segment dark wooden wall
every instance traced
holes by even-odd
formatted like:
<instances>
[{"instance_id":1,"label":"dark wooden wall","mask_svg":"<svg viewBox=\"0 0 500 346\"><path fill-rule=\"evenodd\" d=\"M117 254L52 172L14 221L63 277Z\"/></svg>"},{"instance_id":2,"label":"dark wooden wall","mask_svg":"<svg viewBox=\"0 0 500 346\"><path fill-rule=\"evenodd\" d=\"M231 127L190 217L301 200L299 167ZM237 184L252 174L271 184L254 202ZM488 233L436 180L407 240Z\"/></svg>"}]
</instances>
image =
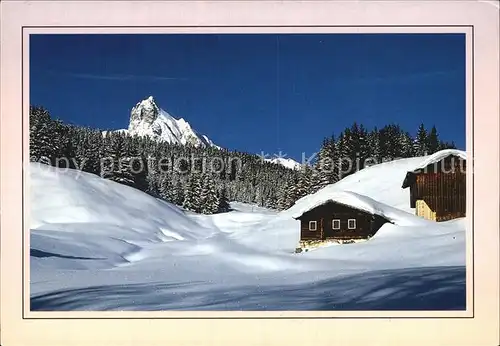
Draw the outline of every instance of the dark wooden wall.
<instances>
[{"instance_id":1,"label":"dark wooden wall","mask_svg":"<svg viewBox=\"0 0 500 346\"><path fill-rule=\"evenodd\" d=\"M450 155L442 160L410 173L407 177L404 184L410 181L410 207L415 208L417 200L424 200L431 210L436 212L437 221L441 221L459 217L464 217L466 209L466 160L456 156Z\"/></svg>"},{"instance_id":2,"label":"dark wooden wall","mask_svg":"<svg viewBox=\"0 0 500 346\"><path fill-rule=\"evenodd\" d=\"M333 238L340 239L347 239L366 238L373 235L383 224L388 221L383 218L354 208L333 202L329 202L314 209L306 213L300 218L301 222L301 240L316 240ZM340 230L333 230L332 219L340 219ZM348 229L348 219L356 219L356 229ZM309 221L317 221L317 231L309 231Z\"/></svg>"},{"instance_id":3,"label":"dark wooden wall","mask_svg":"<svg viewBox=\"0 0 500 346\"><path fill-rule=\"evenodd\" d=\"M416 176L416 181L413 193L412 200L420 199L425 201L430 208L435 211L438 218L444 217L448 215L452 218L455 217L465 216L466 206L466 173L421 173Z\"/></svg>"},{"instance_id":4,"label":"dark wooden wall","mask_svg":"<svg viewBox=\"0 0 500 346\"><path fill-rule=\"evenodd\" d=\"M312 217L309 219L304 219L300 220L301 222L301 239L306 240L318 240L323 239L323 228L321 223L321 219L319 216L317 219ZM315 231L310 231L309 228L309 221L317 221L317 230Z\"/></svg>"}]
</instances>

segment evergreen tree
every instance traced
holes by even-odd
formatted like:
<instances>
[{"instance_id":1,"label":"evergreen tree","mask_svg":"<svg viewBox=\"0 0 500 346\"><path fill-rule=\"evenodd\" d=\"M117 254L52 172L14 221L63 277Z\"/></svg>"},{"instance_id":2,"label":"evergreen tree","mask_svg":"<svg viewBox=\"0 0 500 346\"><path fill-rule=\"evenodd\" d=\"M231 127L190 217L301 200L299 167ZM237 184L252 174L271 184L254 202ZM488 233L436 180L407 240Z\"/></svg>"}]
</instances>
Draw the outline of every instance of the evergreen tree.
<instances>
[{"instance_id":1,"label":"evergreen tree","mask_svg":"<svg viewBox=\"0 0 500 346\"><path fill-rule=\"evenodd\" d=\"M265 205L263 205L267 208L274 209L278 209L277 197L275 192L273 190L266 198Z\"/></svg>"},{"instance_id":2,"label":"evergreen tree","mask_svg":"<svg viewBox=\"0 0 500 346\"><path fill-rule=\"evenodd\" d=\"M175 183L174 188L173 199L173 203L178 205L182 205L184 201L185 196L184 195L185 188L184 187L181 180L180 179Z\"/></svg>"},{"instance_id":3,"label":"evergreen tree","mask_svg":"<svg viewBox=\"0 0 500 346\"><path fill-rule=\"evenodd\" d=\"M359 155L360 149L360 139L361 135L360 132L360 128L357 123L355 121L349 130L346 129L346 132L350 134L350 138L351 146L350 144L351 152L351 157L354 158L358 155Z\"/></svg>"},{"instance_id":4,"label":"evergreen tree","mask_svg":"<svg viewBox=\"0 0 500 346\"><path fill-rule=\"evenodd\" d=\"M216 210L220 213L226 212L230 210L230 207L228 198L227 193L227 189L226 185L223 185L221 189L219 190L218 199L218 210Z\"/></svg>"},{"instance_id":5,"label":"evergreen tree","mask_svg":"<svg viewBox=\"0 0 500 346\"><path fill-rule=\"evenodd\" d=\"M401 157L402 153L400 143L401 134L401 130L399 126L394 124L390 124L383 127L380 131L379 138L380 144L381 158L383 161L390 160Z\"/></svg>"},{"instance_id":6,"label":"evergreen tree","mask_svg":"<svg viewBox=\"0 0 500 346\"><path fill-rule=\"evenodd\" d=\"M195 212L201 212L201 195L202 189L201 184L201 180L199 176L199 173L195 172L189 176L188 183L184 192L184 196L183 207L187 210Z\"/></svg>"},{"instance_id":7,"label":"evergreen tree","mask_svg":"<svg viewBox=\"0 0 500 346\"><path fill-rule=\"evenodd\" d=\"M132 142L128 136L120 134L121 142L119 159L118 166L118 182L127 185L131 186L136 187L136 173L139 168L134 165L139 163L137 159L138 156Z\"/></svg>"},{"instance_id":8,"label":"evergreen tree","mask_svg":"<svg viewBox=\"0 0 500 346\"><path fill-rule=\"evenodd\" d=\"M107 138L104 151L103 166L101 176L106 179L112 180L119 183L130 186L135 187L136 182L133 164L138 162L133 158L137 157L131 141L127 140L126 134L118 133L111 133Z\"/></svg>"},{"instance_id":9,"label":"evergreen tree","mask_svg":"<svg viewBox=\"0 0 500 346\"><path fill-rule=\"evenodd\" d=\"M328 185L337 181L338 170L335 168L338 163L338 158L336 154L335 141L335 137L331 136L333 137L324 139L323 144L318 154L318 159L316 163L316 171L317 177L313 177L313 187L316 183L318 185L314 188L318 190Z\"/></svg>"},{"instance_id":10,"label":"evergreen tree","mask_svg":"<svg viewBox=\"0 0 500 346\"><path fill-rule=\"evenodd\" d=\"M265 190L263 184L259 184L255 189L254 200L253 202L262 207L263 206L265 205L265 198L266 200Z\"/></svg>"},{"instance_id":11,"label":"evergreen tree","mask_svg":"<svg viewBox=\"0 0 500 346\"><path fill-rule=\"evenodd\" d=\"M176 201L175 196L174 186L172 180L172 178L170 174L163 174L161 178L159 189L159 196L163 199L171 203L175 204Z\"/></svg>"},{"instance_id":12,"label":"evergreen tree","mask_svg":"<svg viewBox=\"0 0 500 346\"><path fill-rule=\"evenodd\" d=\"M368 140L368 132L362 124L359 126L357 142L358 140L358 146L360 165L360 169L363 169L365 166L365 162L370 156L370 150Z\"/></svg>"},{"instance_id":13,"label":"evergreen tree","mask_svg":"<svg viewBox=\"0 0 500 346\"><path fill-rule=\"evenodd\" d=\"M423 156L427 155L429 150L427 146L428 142L428 135L426 130L424 126L424 124L421 124L418 129L416 137L414 141L414 152L416 156Z\"/></svg>"},{"instance_id":14,"label":"evergreen tree","mask_svg":"<svg viewBox=\"0 0 500 346\"><path fill-rule=\"evenodd\" d=\"M368 156L371 160L370 159L369 165L371 165L379 163L381 159L380 140L380 134L377 128L375 127L367 136L368 154L369 152Z\"/></svg>"},{"instance_id":15,"label":"evergreen tree","mask_svg":"<svg viewBox=\"0 0 500 346\"><path fill-rule=\"evenodd\" d=\"M103 139L101 132L88 129L81 129L78 133L78 138L77 145L74 145L76 163L80 169L86 172L98 175L100 174L100 160L102 155Z\"/></svg>"},{"instance_id":16,"label":"evergreen tree","mask_svg":"<svg viewBox=\"0 0 500 346\"><path fill-rule=\"evenodd\" d=\"M115 181L119 182L119 169L120 171L119 162L120 158L121 160L123 142L122 137L117 134L108 132L105 139L104 144L104 155L101 168L101 177Z\"/></svg>"},{"instance_id":17,"label":"evergreen tree","mask_svg":"<svg viewBox=\"0 0 500 346\"><path fill-rule=\"evenodd\" d=\"M291 185L288 180L284 182L284 183L279 186L277 193L277 207L279 210L283 210L288 209L291 205L291 200L290 196L291 190Z\"/></svg>"},{"instance_id":18,"label":"evergreen tree","mask_svg":"<svg viewBox=\"0 0 500 346\"><path fill-rule=\"evenodd\" d=\"M348 149L348 156L352 167L349 174L356 172L364 167L364 162L369 155L368 150L367 135L366 130L363 125L358 125L355 121L350 129L345 131L350 139L347 145Z\"/></svg>"},{"instance_id":19,"label":"evergreen tree","mask_svg":"<svg viewBox=\"0 0 500 346\"><path fill-rule=\"evenodd\" d=\"M132 171L134 182L134 187L142 191L147 191L149 187L149 183L148 179L149 175L148 168L148 160L145 156L141 154L136 151L136 155L132 156L130 164L130 168Z\"/></svg>"},{"instance_id":20,"label":"evergreen tree","mask_svg":"<svg viewBox=\"0 0 500 346\"><path fill-rule=\"evenodd\" d=\"M412 157L414 156L413 145L413 140L408 132L403 132L405 133L401 133L400 139L401 157L406 158Z\"/></svg>"},{"instance_id":21,"label":"evergreen tree","mask_svg":"<svg viewBox=\"0 0 500 346\"><path fill-rule=\"evenodd\" d=\"M159 171L157 159L150 155L146 160L148 169L147 170L146 181L146 185L145 192L151 195L156 197L161 196L161 180L160 175L161 175ZM178 204L180 203L175 203Z\"/></svg>"},{"instance_id":22,"label":"evergreen tree","mask_svg":"<svg viewBox=\"0 0 500 346\"><path fill-rule=\"evenodd\" d=\"M74 147L74 141L73 137L77 136L72 127L63 124L61 120L52 120L53 138L52 136L53 150L52 165L57 166L63 168L75 168L74 162L76 155L76 151Z\"/></svg>"},{"instance_id":23,"label":"evergreen tree","mask_svg":"<svg viewBox=\"0 0 500 346\"><path fill-rule=\"evenodd\" d=\"M54 135L54 127L49 113L44 107L30 107L30 155L31 161L43 162L51 164L56 154L56 149L53 137Z\"/></svg>"},{"instance_id":24,"label":"evergreen tree","mask_svg":"<svg viewBox=\"0 0 500 346\"><path fill-rule=\"evenodd\" d=\"M353 164L350 160L351 156L350 143L350 135L345 133L348 129L340 134L336 144L338 164L337 163L338 170L337 179L339 180L350 174L352 170Z\"/></svg>"},{"instance_id":25,"label":"evergreen tree","mask_svg":"<svg viewBox=\"0 0 500 346\"><path fill-rule=\"evenodd\" d=\"M311 194L317 192L321 187L321 180L320 173L317 167L313 167L309 170L311 170L310 176L309 189L308 194Z\"/></svg>"},{"instance_id":26,"label":"evergreen tree","mask_svg":"<svg viewBox=\"0 0 500 346\"><path fill-rule=\"evenodd\" d=\"M201 202L200 208L201 212L205 214L212 214L217 212L219 205L218 196L214 181L210 173L206 173L203 178L202 191L201 189L200 204Z\"/></svg>"},{"instance_id":27,"label":"evergreen tree","mask_svg":"<svg viewBox=\"0 0 500 346\"><path fill-rule=\"evenodd\" d=\"M433 126L427 137L427 141L426 141L428 153L430 155L438 151L439 149L440 144L436 128L437 127Z\"/></svg>"},{"instance_id":28,"label":"evergreen tree","mask_svg":"<svg viewBox=\"0 0 500 346\"><path fill-rule=\"evenodd\" d=\"M303 166L299 174L298 180L294 187L292 188L292 192L293 202L307 195L310 191L312 187L311 181L312 171L311 167L307 165L303 165Z\"/></svg>"},{"instance_id":29,"label":"evergreen tree","mask_svg":"<svg viewBox=\"0 0 500 346\"><path fill-rule=\"evenodd\" d=\"M332 160L331 160L333 165L332 168L332 173L329 177L330 184L334 183L341 179L341 167L342 163L340 151L338 141L336 141L334 135L332 135L328 142L329 148L328 152L330 153Z\"/></svg>"}]
</instances>

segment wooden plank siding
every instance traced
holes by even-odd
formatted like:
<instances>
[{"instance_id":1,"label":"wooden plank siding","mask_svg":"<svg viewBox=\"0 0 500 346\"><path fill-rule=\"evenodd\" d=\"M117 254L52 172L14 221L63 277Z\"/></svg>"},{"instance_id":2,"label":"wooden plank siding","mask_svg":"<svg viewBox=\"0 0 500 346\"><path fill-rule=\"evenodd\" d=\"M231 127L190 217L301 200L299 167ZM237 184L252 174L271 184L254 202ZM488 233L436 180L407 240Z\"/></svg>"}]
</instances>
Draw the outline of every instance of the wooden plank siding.
<instances>
[{"instance_id":1,"label":"wooden plank siding","mask_svg":"<svg viewBox=\"0 0 500 346\"><path fill-rule=\"evenodd\" d=\"M348 206L333 202L330 202L317 207L303 214L299 219L301 222L301 240L314 240L337 239L358 239L367 238L375 234L382 225L388 221L380 216L371 214ZM316 231L309 230L309 221L316 221L318 226ZM348 221L351 219L356 220L356 229L348 229ZM333 220L340 220L340 230L333 230Z\"/></svg>"},{"instance_id":2,"label":"wooden plank siding","mask_svg":"<svg viewBox=\"0 0 500 346\"><path fill-rule=\"evenodd\" d=\"M422 173L417 175L416 180L415 194L413 198L416 200L423 200L433 212L436 212L436 218L445 217L448 215L460 215L465 216L466 202L466 175L463 173Z\"/></svg>"},{"instance_id":3,"label":"wooden plank siding","mask_svg":"<svg viewBox=\"0 0 500 346\"><path fill-rule=\"evenodd\" d=\"M416 214L426 218L430 215L429 212L435 213L432 219L438 221L442 221L465 216L466 208L466 165L465 160L448 158L447 159L428 166L426 168L413 172L414 176L414 180L410 187L410 205L416 209ZM421 215L423 207L421 203L417 209L416 206L416 201L422 200L431 211L425 213L425 215Z\"/></svg>"},{"instance_id":4,"label":"wooden plank siding","mask_svg":"<svg viewBox=\"0 0 500 346\"><path fill-rule=\"evenodd\" d=\"M318 239L316 240L322 239L322 235L320 230L314 231L310 231L309 228L309 220L301 220L301 239L314 240ZM318 221L316 220L310 220L313 221Z\"/></svg>"}]
</instances>

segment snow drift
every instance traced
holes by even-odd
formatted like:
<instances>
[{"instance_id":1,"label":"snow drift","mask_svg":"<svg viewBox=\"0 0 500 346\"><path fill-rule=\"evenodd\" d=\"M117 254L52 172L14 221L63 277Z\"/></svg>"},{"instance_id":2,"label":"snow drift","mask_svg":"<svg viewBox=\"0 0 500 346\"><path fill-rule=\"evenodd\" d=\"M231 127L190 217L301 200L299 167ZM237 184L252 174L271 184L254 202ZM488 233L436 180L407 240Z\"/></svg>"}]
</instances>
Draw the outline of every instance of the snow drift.
<instances>
[{"instance_id":1,"label":"snow drift","mask_svg":"<svg viewBox=\"0 0 500 346\"><path fill-rule=\"evenodd\" d=\"M32 163L29 169L31 201L30 274L31 309L36 310L214 310L400 309L465 309L465 221L460 219L439 224L416 217L409 208L409 193L399 187L406 173L428 158L412 158L385 163L368 168L300 200L290 209L279 213L240 203L233 203L233 211L216 215L197 215L133 189L90 174ZM293 253L299 241L299 222L292 218L305 210L332 198L380 213L393 220L395 224L385 224L372 239L364 243L331 246L300 254Z\"/></svg>"}]
</instances>

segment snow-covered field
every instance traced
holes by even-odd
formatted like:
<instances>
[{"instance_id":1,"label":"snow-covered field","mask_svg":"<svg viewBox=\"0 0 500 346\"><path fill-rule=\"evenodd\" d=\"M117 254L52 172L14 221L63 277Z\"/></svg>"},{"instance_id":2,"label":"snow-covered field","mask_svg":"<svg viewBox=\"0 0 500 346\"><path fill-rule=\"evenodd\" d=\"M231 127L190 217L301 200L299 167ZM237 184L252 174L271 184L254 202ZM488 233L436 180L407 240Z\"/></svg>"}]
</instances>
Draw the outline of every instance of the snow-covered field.
<instances>
[{"instance_id":1,"label":"snow-covered field","mask_svg":"<svg viewBox=\"0 0 500 346\"><path fill-rule=\"evenodd\" d=\"M231 212L209 216L186 213L178 207L154 198L137 190L88 174L72 170L62 171L43 165L32 163L30 167L31 210L30 263L31 310L346 310L377 310L384 309L407 310L438 310L465 309L465 219L439 223L424 220L415 216L409 206L409 191L400 188L407 171L419 166L423 158L412 158L385 163L368 168L300 200L289 210L277 212L240 203L233 203ZM299 242L299 222L292 217L332 196L354 200L387 216L395 224L385 224L370 241L353 244L335 245L299 254L293 253Z\"/></svg>"}]
</instances>

